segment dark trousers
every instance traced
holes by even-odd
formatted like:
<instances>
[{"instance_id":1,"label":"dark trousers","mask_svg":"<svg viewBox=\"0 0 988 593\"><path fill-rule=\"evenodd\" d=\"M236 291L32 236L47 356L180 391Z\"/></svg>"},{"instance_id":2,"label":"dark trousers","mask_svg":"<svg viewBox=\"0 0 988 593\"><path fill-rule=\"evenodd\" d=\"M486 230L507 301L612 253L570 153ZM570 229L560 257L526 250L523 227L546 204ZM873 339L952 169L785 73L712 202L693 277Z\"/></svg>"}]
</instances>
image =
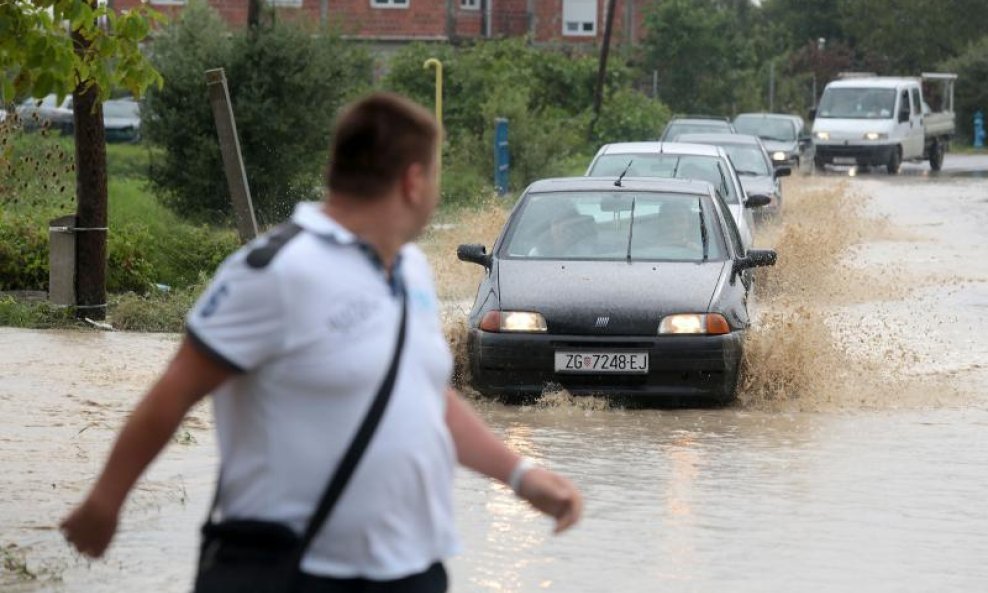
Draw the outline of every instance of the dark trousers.
<instances>
[{"instance_id":1,"label":"dark trousers","mask_svg":"<svg viewBox=\"0 0 988 593\"><path fill-rule=\"evenodd\" d=\"M442 564L437 562L423 572L400 579L387 581L376 581L360 578L348 578L344 579L315 576L303 573L300 579L297 591L301 593L446 593L448 585L447 574Z\"/></svg>"}]
</instances>

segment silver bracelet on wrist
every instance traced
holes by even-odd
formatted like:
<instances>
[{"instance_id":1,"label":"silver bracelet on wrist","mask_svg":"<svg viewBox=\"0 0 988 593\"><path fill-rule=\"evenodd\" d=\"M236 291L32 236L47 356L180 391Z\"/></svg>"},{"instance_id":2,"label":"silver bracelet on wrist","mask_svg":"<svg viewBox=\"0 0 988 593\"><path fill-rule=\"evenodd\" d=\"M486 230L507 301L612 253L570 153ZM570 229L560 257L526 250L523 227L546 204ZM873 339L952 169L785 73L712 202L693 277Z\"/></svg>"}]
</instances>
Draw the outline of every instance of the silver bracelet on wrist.
<instances>
[{"instance_id":1,"label":"silver bracelet on wrist","mask_svg":"<svg viewBox=\"0 0 988 593\"><path fill-rule=\"evenodd\" d=\"M520 489L523 478L526 473L535 466L534 462L531 459L522 457L512 471L509 477L508 482L509 487L513 490L515 494L520 496Z\"/></svg>"}]
</instances>

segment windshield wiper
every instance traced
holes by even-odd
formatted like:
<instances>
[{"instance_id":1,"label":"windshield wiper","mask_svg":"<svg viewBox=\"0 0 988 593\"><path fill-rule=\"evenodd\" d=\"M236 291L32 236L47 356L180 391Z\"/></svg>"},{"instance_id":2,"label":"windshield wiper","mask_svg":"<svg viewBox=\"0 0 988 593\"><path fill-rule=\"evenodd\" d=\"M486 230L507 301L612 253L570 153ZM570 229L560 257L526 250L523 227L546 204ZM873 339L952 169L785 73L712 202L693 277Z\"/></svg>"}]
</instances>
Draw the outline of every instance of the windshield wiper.
<instances>
[{"instance_id":1,"label":"windshield wiper","mask_svg":"<svg viewBox=\"0 0 988 593\"><path fill-rule=\"evenodd\" d=\"M764 173L760 173L756 171L744 170L736 169L738 170L736 170L739 175L754 176L766 176L766 174Z\"/></svg>"},{"instance_id":2,"label":"windshield wiper","mask_svg":"<svg viewBox=\"0 0 988 593\"><path fill-rule=\"evenodd\" d=\"M698 198L699 216L701 237L703 253L703 261L708 261L708 238L703 208L702 203L702 199ZM630 243L629 245L629 260L630 258Z\"/></svg>"},{"instance_id":3,"label":"windshield wiper","mask_svg":"<svg viewBox=\"0 0 988 593\"><path fill-rule=\"evenodd\" d=\"M631 260L631 251L633 235L633 231L634 217L636 202L636 197L633 196L629 226L629 237L628 242L627 255L626 259L630 264Z\"/></svg>"},{"instance_id":4,"label":"windshield wiper","mask_svg":"<svg viewBox=\"0 0 988 593\"><path fill-rule=\"evenodd\" d=\"M614 183L614 185L618 187L622 187L621 182L622 180L628 172L634 160L630 160L625 168Z\"/></svg>"}]
</instances>

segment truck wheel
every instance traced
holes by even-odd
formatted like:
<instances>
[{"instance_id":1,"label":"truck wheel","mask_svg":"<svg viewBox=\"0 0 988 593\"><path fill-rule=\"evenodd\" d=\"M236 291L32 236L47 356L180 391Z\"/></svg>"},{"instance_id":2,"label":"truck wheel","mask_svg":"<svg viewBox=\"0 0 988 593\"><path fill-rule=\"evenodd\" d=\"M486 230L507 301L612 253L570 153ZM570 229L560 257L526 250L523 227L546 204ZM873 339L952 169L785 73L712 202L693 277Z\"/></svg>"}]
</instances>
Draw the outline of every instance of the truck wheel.
<instances>
[{"instance_id":1,"label":"truck wheel","mask_svg":"<svg viewBox=\"0 0 988 593\"><path fill-rule=\"evenodd\" d=\"M935 141L933 146L931 148L929 158L929 162L930 166L933 171L940 171L942 167L945 155L945 145L939 141Z\"/></svg>"},{"instance_id":2,"label":"truck wheel","mask_svg":"<svg viewBox=\"0 0 988 593\"><path fill-rule=\"evenodd\" d=\"M897 147L891 152L886 168L889 175L898 175L901 164L901 148Z\"/></svg>"}]
</instances>

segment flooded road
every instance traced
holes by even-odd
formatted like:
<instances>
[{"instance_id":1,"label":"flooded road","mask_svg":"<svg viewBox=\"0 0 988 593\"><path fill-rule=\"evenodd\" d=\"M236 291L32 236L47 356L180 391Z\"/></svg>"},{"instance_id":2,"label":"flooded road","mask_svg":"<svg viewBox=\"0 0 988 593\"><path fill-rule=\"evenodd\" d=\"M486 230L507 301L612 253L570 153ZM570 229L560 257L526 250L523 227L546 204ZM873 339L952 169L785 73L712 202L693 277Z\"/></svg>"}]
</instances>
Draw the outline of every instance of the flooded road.
<instances>
[{"instance_id":1,"label":"flooded road","mask_svg":"<svg viewBox=\"0 0 988 593\"><path fill-rule=\"evenodd\" d=\"M931 177L905 167L903 176L833 174L796 182L809 188L803 202L766 241L779 241L781 274L789 279L761 300L765 328L750 366L759 372L736 407L710 410L629 410L609 408L604 401L553 396L534 406L508 407L482 400L477 407L514 448L574 478L588 499L584 523L561 537L550 536L550 526L499 485L461 471L455 488L464 553L449 563L453 593L661 591L939 592L988 590L988 353L988 184L969 173ZM92 563L70 554L54 527L99 469L117 427L177 343L175 337L111 333L26 331L0 328L0 577L0 591L187 592L196 551L196 532L210 497L216 462L207 406L196 410L129 500L119 535L105 560ZM812 191L847 194L857 207L833 212ZM964 162L959 171L988 170L988 158L950 156ZM838 255L820 247L840 234Z\"/></svg>"}]
</instances>

